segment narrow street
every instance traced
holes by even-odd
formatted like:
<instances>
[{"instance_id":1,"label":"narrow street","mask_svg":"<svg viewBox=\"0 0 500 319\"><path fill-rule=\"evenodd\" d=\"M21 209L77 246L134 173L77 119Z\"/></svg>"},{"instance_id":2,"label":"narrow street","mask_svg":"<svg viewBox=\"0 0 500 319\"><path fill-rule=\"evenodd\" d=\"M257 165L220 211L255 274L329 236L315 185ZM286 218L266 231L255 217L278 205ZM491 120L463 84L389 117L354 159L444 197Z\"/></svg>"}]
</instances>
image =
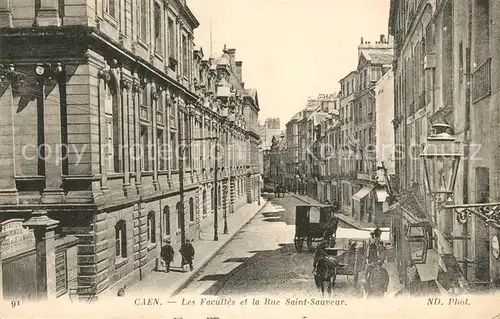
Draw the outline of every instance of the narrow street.
<instances>
[{"instance_id":1,"label":"narrow street","mask_svg":"<svg viewBox=\"0 0 500 319\"><path fill-rule=\"evenodd\" d=\"M286 197L272 200L273 206L279 209L280 205L285 211L273 213L264 211L253 218L251 222L223 249L214 258L179 294L211 295L228 296L258 294L287 296L316 296L320 295L315 286L312 271L313 253L305 251L299 253L295 249L293 242L295 230L295 206L303 203L289 194ZM338 276L332 297L352 297L358 294L344 276Z\"/></svg>"}]
</instances>

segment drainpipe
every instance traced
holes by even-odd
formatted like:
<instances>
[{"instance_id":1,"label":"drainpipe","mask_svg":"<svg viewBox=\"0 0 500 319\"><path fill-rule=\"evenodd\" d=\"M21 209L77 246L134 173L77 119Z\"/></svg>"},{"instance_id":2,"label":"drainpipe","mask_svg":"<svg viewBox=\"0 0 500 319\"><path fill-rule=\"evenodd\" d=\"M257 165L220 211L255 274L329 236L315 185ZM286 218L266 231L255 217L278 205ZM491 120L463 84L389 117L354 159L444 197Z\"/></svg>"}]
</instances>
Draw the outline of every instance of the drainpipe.
<instances>
[{"instance_id":1,"label":"drainpipe","mask_svg":"<svg viewBox=\"0 0 500 319\"><path fill-rule=\"evenodd\" d=\"M470 152L470 109L472 105L471 87L472 83L471 55L472 35L472 0L468 0L468 22L467 45L465 57L466 57L465 68L465 81L466 85L465 98L465 108L464 147L463 186L463 203L466 204L469 202L468 193L469 165L470 166L469 160ZM468 223L466 223L462 226L463 246L464 270L464 276L468 281L468 242L469 238L468 229Z\"/></svg>"}]
</instances>

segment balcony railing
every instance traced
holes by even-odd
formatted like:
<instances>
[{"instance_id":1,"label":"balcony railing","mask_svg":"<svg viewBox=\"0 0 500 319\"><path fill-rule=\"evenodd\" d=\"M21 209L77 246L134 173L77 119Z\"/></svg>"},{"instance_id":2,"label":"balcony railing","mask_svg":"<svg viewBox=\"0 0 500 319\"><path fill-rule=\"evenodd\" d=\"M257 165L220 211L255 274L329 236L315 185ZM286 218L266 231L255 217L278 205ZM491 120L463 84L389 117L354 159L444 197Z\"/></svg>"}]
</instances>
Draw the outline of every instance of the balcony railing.
<instances>
[{"instance_id":1,"label":"balcony railing","mask_svg":"<svg viewBox=\"0 0 500 319\"><path fill-rule=\"evenodd\" d=\"M486 60L473 71L472 78L472 97L474 102L475 102L491 94L491 58L487 58Z\"/></svg>"},{"instance_id":2,"label":"balcony railing","mask_svg":"<svg viewBox=\"0 0 500 319\"><path fill-rule=\"evenodd\" d=\"M141 106L140 109L140 119L142 120L146 120L147 122L148 118L148 108L145 106Z\"/></svg>"}]
</instances>

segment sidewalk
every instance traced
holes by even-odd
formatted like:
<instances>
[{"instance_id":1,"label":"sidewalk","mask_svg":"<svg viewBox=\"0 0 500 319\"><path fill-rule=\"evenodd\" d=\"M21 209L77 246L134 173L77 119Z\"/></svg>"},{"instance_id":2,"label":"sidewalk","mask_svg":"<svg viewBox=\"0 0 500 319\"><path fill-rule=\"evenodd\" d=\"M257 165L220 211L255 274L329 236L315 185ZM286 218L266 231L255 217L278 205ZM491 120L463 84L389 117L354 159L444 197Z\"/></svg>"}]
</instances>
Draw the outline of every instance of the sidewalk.
<instances>
[{"instance_id":1,"label":"sidewalk","mask_svg":"<svg viewBox=\"0 0 500 319\"><path fill-rule=\"evenodd\" d=\"M366 222L360 221L356 219L351 216L343 215L344 214L340 214L336 215L341 221L350 226L356 229L363 230L370 230L376 228L375 224L373 223ZM308 204L320 204L321 206L321 203L306 195L292 194L292 196Z\"/></svg>"},{"instance_id":2,"label":"sidewalk","mask_svg":"<svg viewBox=\"0 0 500 319\"><path fill-rule=\"evenodd\" d=\"M194 271L181 272L180 265L181 256L177 250L169 273L163 271L164 267L160 267L160 271L154 271L147 276L144 280L138 282L132 286L127 288L127 295L150 295L155 292L169 296L173 296L189 284L196 275L223 247L260 211L268 204L267 201L261 198L261 205L259 206L256 202L244 205L232 214L229 214L227 218L229 233L223 235L223 224L219 223L219 241L213 241L213 224L209 224L202 228L202 234L201 239L193 242L196 254L193 264Z\"/></svg>"}]
</instances>

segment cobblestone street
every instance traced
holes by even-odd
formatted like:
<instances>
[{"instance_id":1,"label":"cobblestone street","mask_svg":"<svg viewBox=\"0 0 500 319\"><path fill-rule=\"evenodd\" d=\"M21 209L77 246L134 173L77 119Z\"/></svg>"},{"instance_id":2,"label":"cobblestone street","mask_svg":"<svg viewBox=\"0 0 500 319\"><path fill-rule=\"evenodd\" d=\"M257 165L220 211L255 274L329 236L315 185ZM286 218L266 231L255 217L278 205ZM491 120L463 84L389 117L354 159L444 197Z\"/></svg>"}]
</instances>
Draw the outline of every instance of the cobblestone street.
<instances>
[{"instance_id":1,"label":"cobblestone street","mask_svg":"<svg viewBox=\"0 0 500 319\"><path fill-rule=\"evenodd\" d=\"M304 203L288 194L285 198L274 199L270 202L279 209L281 205L285 210L277 213L266 213L269 209L265 209L237 234L227 246L218 253L215 257L179 294L224 295L238 296L258 294L286 296L319 296L320 292L316 290L312 273L313 253L304 251L299 253L295 249L293 242L295 228L294 224L295 206ZM338 276L333 294L334 297L353 297L359 295L350 282L353 277Z\"/></svg>"}]
</instances>

